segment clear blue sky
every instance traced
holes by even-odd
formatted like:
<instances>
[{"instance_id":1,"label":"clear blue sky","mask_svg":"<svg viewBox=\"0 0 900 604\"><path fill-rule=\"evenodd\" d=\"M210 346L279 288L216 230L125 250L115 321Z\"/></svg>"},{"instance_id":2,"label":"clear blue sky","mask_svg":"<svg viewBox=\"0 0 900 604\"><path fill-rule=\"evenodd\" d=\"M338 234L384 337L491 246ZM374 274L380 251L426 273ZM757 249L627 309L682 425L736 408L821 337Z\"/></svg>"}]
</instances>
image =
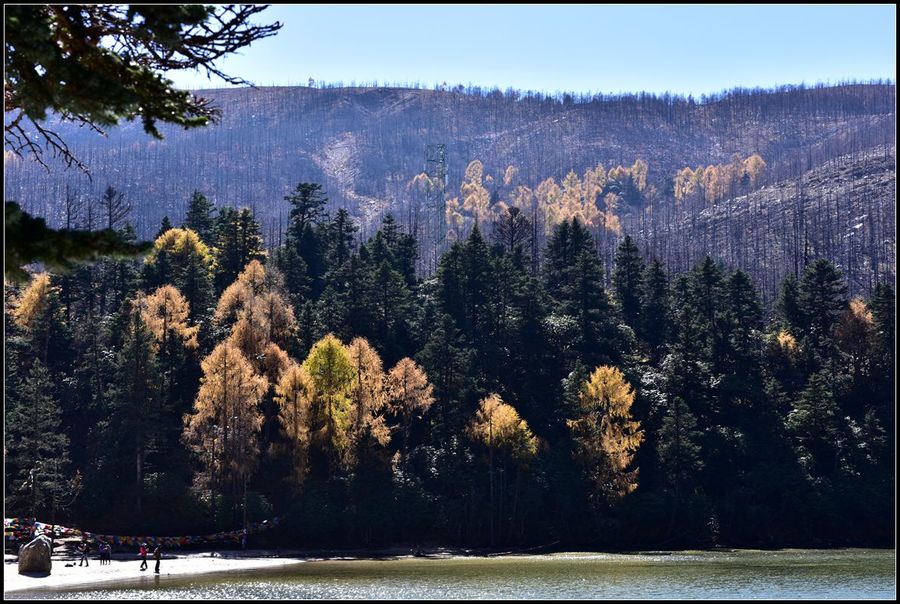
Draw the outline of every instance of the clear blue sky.
<instances>
[{"instance_id":1,"label":"clear blue sky","mask_svg":"<svg viewBox=\"0 0 900 604\"><path fill-rule=\"evenodd\" d=\"M257 23L280 21L285 25L276 36L256 42L240 54L218 63L229 74L241 76L257 85L305 85L310 77L320 82L420 82L428 87L442 82L526 90L592 92L670 92L699 95L729 88L840 81L848 79L896 78L896 7L892 5L846 6L605 6L563 5L357 6L275 5L259 14ZM224 87L223 81L184 71L167 74L182 88Z\"/></svg>"}]
</instances>

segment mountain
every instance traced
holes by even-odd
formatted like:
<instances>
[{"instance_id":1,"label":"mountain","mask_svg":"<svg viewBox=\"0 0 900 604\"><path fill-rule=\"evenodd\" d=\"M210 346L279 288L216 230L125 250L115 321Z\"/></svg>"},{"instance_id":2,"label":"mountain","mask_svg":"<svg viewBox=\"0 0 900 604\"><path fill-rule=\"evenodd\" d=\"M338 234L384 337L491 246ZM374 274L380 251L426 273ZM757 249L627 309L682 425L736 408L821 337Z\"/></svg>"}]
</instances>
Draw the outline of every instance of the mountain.
<instances>
[{"instance_id":1,"label":"mountain","mask_svg":"<svg viewBox=\"0 0 900 604\"><path fill-rule=\"evenodd\" d=\"M6 158L4 196L59 226L67 196L97 199L109 184L124 193L134 207L132 218L141 236L152 237L165 214L177 225L193 190L203 191L217 206L246 205L254 209L270 243L276 241L288 207L283 199L299 181L323 183L332 208L345 207L362 224L361 238L371 234L381 216L389 211L419 232L425 259L444 246L445 225L434 231L442 210L423 206L425 197L409 184L425 167L426 146L445 144L447 181L444 199L457 197L472 159L484 163L480 183L492 202L507 202L519 184L533 190L548 177L560 184L571 170L579 175L601 163L605 170L647 162L646 187L604 209L606 189L588 203L616 214L616 228L599 226L608 271L614 247L624 234L633 234L647 255L656 255L677 271L708 253L727 265L745 267L763 286L767 300L773 295L772 284L810 259L827 256L849 274L852 293L866 293L875 281L893 279L895 272L895 84L878 82L809 87L787 86L772 90L736 90L700 99L642 94L576 98L471 89L434 90L391 88L263 88L202 91L223 111L219 124L194 131L163 127L164 141L150 138L138 123L125 123L104 136L63 123L56 130L92 171L92 178L57 165L49 172L28 159ZM749 183L737 173L717 195L676 198L673 179L682 167L725 166L755 154L764 160L766 169Z\"/></svg>"}]
</instances>

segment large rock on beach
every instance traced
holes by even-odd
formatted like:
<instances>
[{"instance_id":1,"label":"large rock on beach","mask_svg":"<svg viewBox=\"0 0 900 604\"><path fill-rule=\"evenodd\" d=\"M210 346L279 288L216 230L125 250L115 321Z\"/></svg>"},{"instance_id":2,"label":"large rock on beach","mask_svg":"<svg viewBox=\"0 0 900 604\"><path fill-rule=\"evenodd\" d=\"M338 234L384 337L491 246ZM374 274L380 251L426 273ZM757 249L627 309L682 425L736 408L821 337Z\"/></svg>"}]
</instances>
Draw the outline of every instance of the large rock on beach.
<instances>
[{"instance_id":1,"label":"large rock on beach","mask_svg":"<svg viewBox=\"0 0 900 604\"><path fill-rule=\"evenodd\" d=\"M20 547L19 552L18 570L19 574L30 572L46 573L50 573L51 569L51 540L47 537L42 535L35 538L30 542Z\"/></svg>"}]
</instances>

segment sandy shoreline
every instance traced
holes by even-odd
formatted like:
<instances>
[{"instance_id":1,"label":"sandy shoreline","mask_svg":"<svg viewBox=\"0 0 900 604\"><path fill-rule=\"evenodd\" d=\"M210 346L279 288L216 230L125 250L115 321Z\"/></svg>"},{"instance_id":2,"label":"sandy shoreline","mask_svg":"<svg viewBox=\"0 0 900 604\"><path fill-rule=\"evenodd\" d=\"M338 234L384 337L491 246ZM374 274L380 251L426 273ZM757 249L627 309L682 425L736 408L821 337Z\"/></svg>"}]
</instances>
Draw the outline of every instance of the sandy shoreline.
<instances>
[{"instance_id":1,"label":"sandy shoreline","mask_svg":"<svg viewBox=\"0 0 900 604\"><path fill-rule=\"evenodd\" d=\"M53 555L51 575L46 576L19 575L15 556L5 555L3 595L50 589L58 589L109 586L119 583L123 584L152 582L162 577L198 575L210 573L242 571L273 568L319 559L300 554L294 555L282 552L276 556L272 551L217 551L213 552L168 553L162 558L159 576L153 572L155 561L148 555L148 571L139 571L140 561L136 556L125 559L113 559L110 564L101 566L99 560L91 559L89 567L78 567L77 558Z\"/></svg>"}]
</instances>

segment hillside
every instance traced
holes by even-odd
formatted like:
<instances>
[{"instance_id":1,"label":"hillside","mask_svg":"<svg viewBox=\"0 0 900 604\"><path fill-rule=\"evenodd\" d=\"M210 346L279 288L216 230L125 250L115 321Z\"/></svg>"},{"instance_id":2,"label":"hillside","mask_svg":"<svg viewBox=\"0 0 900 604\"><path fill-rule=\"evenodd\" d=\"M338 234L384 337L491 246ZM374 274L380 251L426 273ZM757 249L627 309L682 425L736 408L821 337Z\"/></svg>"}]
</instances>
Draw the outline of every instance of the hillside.
<instances>
[{"instance_id":1,"label":"hillside","mask_svg":"<svg viewBox=\"0 0 900 604\"><path fill-rule=\"evenodd\" d=\"M881 225L893 224L895 85L879 83L808 88L788 87L772 91L734 91L702 100L639 95L578 99L479 91L369 88L264 88L203 91L224 111L219 125L200 130L164 129L165 140L151 140L137 123L125 124L103 136L65 124L58 129L93 172L93 180L75 171L49 173L34 163L13 159L5 164L5 196L58 225L66 192L96 199L108 184L125 193L135 208L132 218L142 236L152 236L164 214L177 223L194 188L205 192L216 205L248 205L257 213L267 237L273 240L288 206L282 199L299 181L323 183L333 207L345 207L362 223L361 237L368 236L382 213L392 210L403 223L414 222L421 202L407 185L423 169L426 144L447 145L447 199L456 195L468 163L474 159L482 160L488 189L502 200L511 190L500 185L507 165L518 167L517 183L533 188L549 176L561 181L571 169L579 174L601 162L606 169L643 159L649 166L647 180L658 192L655 199L620 208L622 231L607 239L608 252L625 232L639 235L648 205L672 217L698 213L673 207L670 182L680 167L728 163L734 154L759 154L767 165L757 191L741 191L741 199L709 209L700 221L669 223L663 230L682 232L682 252L657 251L672 268L684 268L687 259L721 251L721 232L731 233L730 252L721 260L760 270L774 259L737 253L744 236L735 232L775 218L768 212L752 212L751 226L728 208L764 206L775 198L781 228L793 219L788 208L797 208L798 233L839 225L803 222L822 213L810 209L824 203ZM862 229L850 248L844 245L847 224L842 231L813 234L832 243L811 245L806 253L825 256L859 270L878 263L880 276L893 275L894 226ZM873 249L877 229L878 245L892 256L867 260L854 258L857 252ZM791 193L800 186L804 204L790 204ZM856 195L852 211L839 200L849 194ZM863 287L879 275L873 273L850 288ZM780 276L756 274L764 283ZM735 220L744 221L737 230L726 226ZM778 259L795 264L796 257Z\"/></svg>"}]
</instances>

